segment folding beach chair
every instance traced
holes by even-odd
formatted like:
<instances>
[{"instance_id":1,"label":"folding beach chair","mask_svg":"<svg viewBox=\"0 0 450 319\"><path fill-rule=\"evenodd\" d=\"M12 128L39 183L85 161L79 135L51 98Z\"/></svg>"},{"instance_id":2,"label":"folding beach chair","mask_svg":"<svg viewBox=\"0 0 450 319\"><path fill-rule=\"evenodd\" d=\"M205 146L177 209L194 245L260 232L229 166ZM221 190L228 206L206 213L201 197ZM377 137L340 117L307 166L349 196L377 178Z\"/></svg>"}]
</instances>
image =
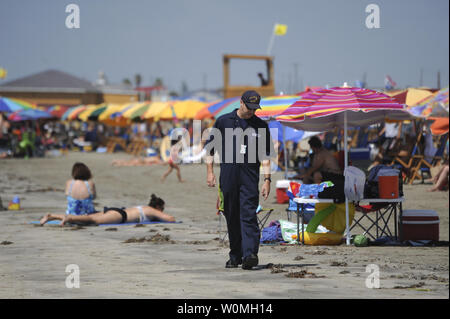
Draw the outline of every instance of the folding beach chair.
<instances>
[{"instance_id":1,"label":"folding beach chair","mask_svg":"<svg viewBox=\"0 0 450 319\"><path fill-rule=\"evenodd\" d=\"M391 166L396 165L400 165L402 170L403 176L403 182L406 183L411 175L411 169L418 165L421 160L423 159L423 155L419 155L419 146L422 135L423 134L418 134L418 136L410 155L407 157L402 157L396 156L392 161L390 164Z\"/></svg>"},{"instance_id":2,"label":"folding beach chair","mask_svg":"<svg viewBox=\"0 0 450 319\"><path fill-rule=\"evenodd\" d=\"M433 157L428 162L423 156L417 164L411 169L411 173L409 179L409 184L412 184L415 179L419 177L419 172L423 184L425 179L424 174L426 173L431 178L431 168L437 165L442 162L447 141L449 136L447 132L447 134L441 136L440 141L439 147L436 151Z\"/></svg>"},{"instance_id":3,"label":"folding beach chair","mask_svg":"<svg viewBox=\"0 0 450 319\"><path fill-rule=\"evenodd\" d=\"M367 236L375 240L381 237L386 236L390 238L394 238L395 237L392 233L389 227L389 223L392 217L396 218L395 217L397 206L389 203L377 203L370 205L356 205L356 211L363 213L358 219L354 218L352 226L350 228L350 232L356 227L360 227L363 231L363 235ZM367 223L363 225L363 222L367 220Z\"/></svg>"}]
</instances>

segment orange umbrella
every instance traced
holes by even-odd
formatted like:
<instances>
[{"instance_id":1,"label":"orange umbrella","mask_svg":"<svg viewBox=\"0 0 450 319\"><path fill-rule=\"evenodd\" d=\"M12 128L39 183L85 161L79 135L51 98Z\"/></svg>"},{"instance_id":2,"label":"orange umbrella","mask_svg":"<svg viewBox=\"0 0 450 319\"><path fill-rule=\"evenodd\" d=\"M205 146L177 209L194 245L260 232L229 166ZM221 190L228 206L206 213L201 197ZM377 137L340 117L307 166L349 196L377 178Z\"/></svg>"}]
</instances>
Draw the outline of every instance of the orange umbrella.
<instances>
[{"instance_id":1,"label":"orange umbrella","mask_svg":"<svg viewBox=\"0 0 450 319\"><path fill-rule=\"evenodd\" d=\"M208 104L198 111L194 117L194 119L199 120L208 119L213 119L214 117L212 113L208 110L209 107L221 101L219 100L212 103Z\"/></svg>"},{"instance_id":2,"label":"orange umbrella","mask_svg":"<svg viewBox=\"0 0 450 319\"><path fill-rule=\"evenodd\" d=\"M430 117L429 119L434 121L430 128L433 135L442 135L449 132L449 118L447 117L438 117L440 118L434 117Z\"/></svg>"}]
</instances>

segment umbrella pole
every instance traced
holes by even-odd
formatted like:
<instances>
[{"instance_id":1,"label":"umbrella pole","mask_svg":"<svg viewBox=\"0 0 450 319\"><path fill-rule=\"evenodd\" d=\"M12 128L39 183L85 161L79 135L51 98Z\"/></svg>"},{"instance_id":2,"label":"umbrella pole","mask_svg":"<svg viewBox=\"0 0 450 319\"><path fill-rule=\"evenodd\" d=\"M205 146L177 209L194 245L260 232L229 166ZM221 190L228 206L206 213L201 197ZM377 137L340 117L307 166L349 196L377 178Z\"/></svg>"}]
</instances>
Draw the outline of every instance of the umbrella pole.
<instances>
[{"instance_id":1,"label":"umbrella pole","mask_svg":"<svg viewBox=\"0 0 450 319\"><path fill-rule=\"evenodd\" d=\"M345 169L347 168L348 164L348 158L347 131L347 112L344 112L344 157ZM347 196L346 196L345 200L346 216L346 244L350 246L350 241L349 220L349 204Z\"/></svg>"},{"instance_id":2,"label":"umbrella pole","mask_svg":"<svg viewBox=\"0 0 450 319\"><path fill-rule=\"evenodd\" d=\"M285 179L289 178L288 177L288 166L287 151L285 137L285 127L286 126L282 125L282 129L283 143L284 156L285 174Z\"/></svg>"}]
</instances>

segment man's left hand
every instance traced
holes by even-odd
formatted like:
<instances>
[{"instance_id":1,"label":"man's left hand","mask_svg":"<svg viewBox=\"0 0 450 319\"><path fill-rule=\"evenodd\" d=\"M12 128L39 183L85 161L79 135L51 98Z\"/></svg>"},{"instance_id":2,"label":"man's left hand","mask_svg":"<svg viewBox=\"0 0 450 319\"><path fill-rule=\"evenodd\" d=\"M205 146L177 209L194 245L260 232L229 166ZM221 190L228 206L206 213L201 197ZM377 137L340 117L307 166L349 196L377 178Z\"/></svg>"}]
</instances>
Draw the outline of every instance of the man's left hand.
<instances>
[{"instance_id":1,"label":"man's left hand","mask_svg":"<svg viewBox=\"0 0 450 319\"><path fill-rule=\"evenodd\" d=\"M268 200L267 199L270 193L270 182L266 180L263 185L261 191L262 195L264 199L264 200Z\"/></svg>"}]
</instances>

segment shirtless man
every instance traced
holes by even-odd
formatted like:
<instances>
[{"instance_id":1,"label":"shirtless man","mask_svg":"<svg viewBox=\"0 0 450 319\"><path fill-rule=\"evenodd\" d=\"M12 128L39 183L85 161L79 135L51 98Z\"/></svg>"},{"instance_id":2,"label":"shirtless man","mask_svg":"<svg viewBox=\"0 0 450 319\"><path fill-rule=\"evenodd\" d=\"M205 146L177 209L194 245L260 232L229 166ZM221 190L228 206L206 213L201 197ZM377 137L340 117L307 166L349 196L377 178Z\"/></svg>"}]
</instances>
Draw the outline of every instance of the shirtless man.
<instances>
[{"instance_id":1,"label":"shirtless man","mask_svg":"<svg viewBox=\"0 0 450 319\"><path fill-rule=\"evenodd\" d=\"M318 184L325 180L329 180L338 175L342 175L342 171L337 160L330 151L329 151L322 146L322 143L318 137L312 136L308 142L314 154L312 165L305 173L300 175L299 178L302 179L305 184L312 183Z\"/></svg>"}]
</instances>

